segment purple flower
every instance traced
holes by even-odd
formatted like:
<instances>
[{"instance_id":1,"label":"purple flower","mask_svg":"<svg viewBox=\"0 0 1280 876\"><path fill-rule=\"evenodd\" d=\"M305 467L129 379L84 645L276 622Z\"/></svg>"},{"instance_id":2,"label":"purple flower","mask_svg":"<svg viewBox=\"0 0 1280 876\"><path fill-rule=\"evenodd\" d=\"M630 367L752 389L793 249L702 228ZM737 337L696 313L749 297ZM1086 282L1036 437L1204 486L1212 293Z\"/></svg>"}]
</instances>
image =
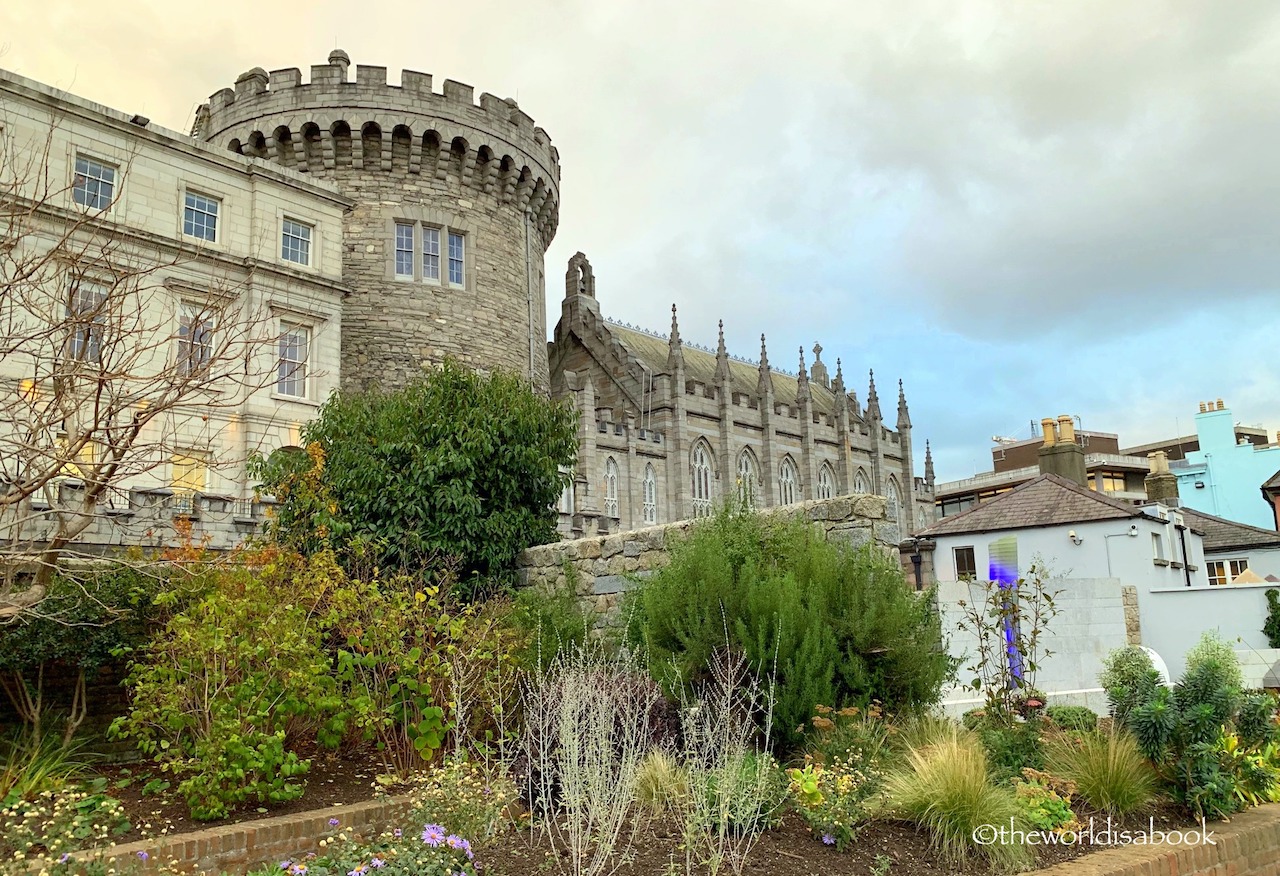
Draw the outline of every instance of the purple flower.
<instances>
[{"instance_id":1,"label":"purple flower","mask_svg":"<svg viewBox=\"0 0 1280 876\"><path fill-rule=\"evenodd\" d=\"M70 858L70 853L64 853L58 858L58 863L63 864L67 863Z\"/></svg>"},{"instance_id":2,"label":"purple flower","mask_svg":"<svg viewBox=\"0 0 1280 876\"><path fill-rule=\"evenodd\" d=\"M334 817L334 818L329 819L328 824L331 827L335 827L339 826L340 822L338 818Z\"/></svg>"},{"instance_id":3,"label":"purple flower","mask_svg":"<svg viewBox=\"0 0 1280 876\"><path fill-rule=\"evenodd\" d=\"M385 867L386 863L383 859L377 857L373 857L370 863L370 866L375 869L379 869Z\"/></svg>"},{"instance_id":4,"label":"purple flower","mask_svg":"<svg viewBox=\"0 0 1280 876\"><path fill-rule=\"evenodd\" d=\"M144 862L149 859L149 854L145 851L140 851L136 853L139 859Z\"/></svg>"},{"instance_id":5,"label":"purple flower","mask_svg":"<svg viewBox=\"0 0 1280 876\"><path fill-rule=\"evenodd\" d=\"M827 845L834 845L836 841L835 837L829 833L824 833L821 838L823 843Z\"/></svg>"},{"instance_id":6,"label":"purple flower","mask_svg":"<svg viewBox=\"0 0 1280 876\"><path fill-rule=\"evenodd\" d=\"M445 841L449 848L457 850L457 849L461 849L466 841L454 834L450 834Z\"/></svg>"},{"instance_id":7,"label":"purple flower","mask_svg":"<svg viewBox=\"0 0 1280 876\"><path fill-rule=\"evenodd\" d=\"M288 870L293 864L293 860L284 860L279 863L279 868L282 870Z\"/></svg>"},{"instance_id":8,"label":"purple flower","mask_svg":"<svg viewBox=\"0 0 1280 876\"><path fill-rule=\"evenodd\" d=\"M422 835L422 839L424 843L432 847L438 847L446 841L446 833L443 827L437 824L425 825Z\"/></svg>"},{"instance_id":9,"label":"purple flower","mask_svg":"<svg viewBox=\"0 0 1280 876\"><path fill-rule=\"evenodd\" d=\"M306 876L308 868L304 865L300 864L295 864L289 868L289 873L293 876Z\"/></svg>"},{"instance_id":10,"label":"purple flower","mask_svg":"<svg viewBox=\"0 0 1280 876\"><path fill-rule=\"evenodd\" d=\"M363 876L368 871L368 867L362 864L355 867L352 871L348 871L347 876Z\"/></svg>"},{"instance_id":11,"label":"purple flower","mask_svg":"<svg viewBox=\"0 0 1280 876\"><path fill-rule=\"evenodd\" d=\"M393 829L393 836L396 840L402 838L403 834L402 830L399 828Z\"/></svg>"},{"instance_id":12,"label":"purple flower","mask_svg":"<svg viewBox=\"0 0 1280 876\"><path fill-rule=\"evenodd\" d=\"M471 845L467 839L463 839L459 845L458 848L464 851L469 860L474 860L474 854L472 850Z\"/></svg>"}]
</instances>

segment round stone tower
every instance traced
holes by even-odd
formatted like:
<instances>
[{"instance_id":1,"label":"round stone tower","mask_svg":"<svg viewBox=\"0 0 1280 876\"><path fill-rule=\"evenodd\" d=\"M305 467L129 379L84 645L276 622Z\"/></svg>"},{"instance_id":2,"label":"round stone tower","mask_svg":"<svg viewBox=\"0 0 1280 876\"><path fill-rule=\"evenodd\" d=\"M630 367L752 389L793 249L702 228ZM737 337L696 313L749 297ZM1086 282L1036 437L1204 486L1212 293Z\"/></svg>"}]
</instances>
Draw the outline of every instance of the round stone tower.
<instances>
[{"instance_id":1,"label":"round stone tower","mask_svg":"<svg viewBox=\"0 0 1280 876\"><path fill-rule=\"evenodd\" d=\"M344 303L342 322L342 387L398 386L423 366L449 355L480 369L500 367L525 375L539 388L548 388L543 257L557 230L560 162L547 134L511 100L484 93L476 105L471 87L446 79L441 93L433 92L431 75L404 70L399 87L387 85L386 67L359 65L351 82L347 53L335 49L326 65L314 65L305 85L297 68L266 72L258 67L239 76L233 89L218 90L197 113L194 135L238 152L332 180L356 203L343 222L343 279L355 289Z\"/></svg>"}]
</instances>

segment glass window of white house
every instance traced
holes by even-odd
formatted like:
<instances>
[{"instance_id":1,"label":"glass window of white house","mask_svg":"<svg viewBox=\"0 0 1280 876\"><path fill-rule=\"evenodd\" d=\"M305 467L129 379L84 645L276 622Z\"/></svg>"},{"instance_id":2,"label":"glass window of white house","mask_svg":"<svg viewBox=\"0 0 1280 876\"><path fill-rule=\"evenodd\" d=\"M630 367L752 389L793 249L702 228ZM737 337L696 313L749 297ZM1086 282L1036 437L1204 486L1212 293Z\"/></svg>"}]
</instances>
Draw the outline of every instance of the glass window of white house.
<instances>
[{"instance_id":1,"label":"glass window of white house","mask_svg":"<svg viewBox=\"0 0 1280 876\"><path fill-rule=\"evenodd\" d=\"M304 399L307 394L306 390L310 332L308 327L284 324L279 337L278 370L276 390L281 395Z\"/></svg>"},{"instance_id":2,"label":"glass window of white house","mask_svg":"<svg viewBox=\"0 0 1280 876\"><path fill-rule=\"evenodd\" d=\"M101 361L104 328L106 321L106 290L99 285L85 281L75 283L70 291L67 310L69 333L67 341L67 355L74 360L96 363Z\"/></svg>"},{"instance_id":3,"label":"glass window of white house","mask_svg":"<svg viewBox=\"0 0 1280 876\"><path fill-rule=\"evenodd\" d=\"M218 216L220 203L217 199L194 192L188 191L185 195L183 227L183 233L187 236L211 242L216 241Z\"/></svg>"},{"instance_id":4,"label":"glass window of white house","mask_svg":"<svg viewBox=\"0 0 1280 876\"><path fill-rule=\"evenodd\" d=\"M309 225L290 218L285 218L282 223L281 254L283 260L306 266L311 265L310 254L313 227Z\"/></svg>"},{"instance_id":5,"label":"glass window of white house","mask_svg":"<svg viewBox=\"0 0 1280 876\"><path fill-rule=\"evenodd\" d=\"M692 498L695 517L709 516L711 512L711 455L704 442L700 442L695 446L692 456Z\"/></svg>"},{"instance_id":6,"label":"glass window of white house","mask_svg":"<svg viewBox=\"0 0 1280 876\"><path fill-rule=\"evenodd\" d=\"M91 209L106 210L112 203L116 181L116 168L110 165L89 157L77 155L75 165L75 176L73 188L73 196L75 203Z\"/></svg>"},{"instance_id":7,"label":"glass window of white house","mask_svg":"<svg viewBox=\"0 0 1280 876\"><path fill-rule=\"evenodd\" d=\"M1248 559L1230 559L1223 561L1208 561L1207 566L1209 581L1210 585L1225 585L1230 583L1248 568Z\"/></svg>"},{"instance_id":8,"label":"glass window of white house","mask_svg":"<svg viewBox=\"0 0 1280 876\"><path fill-rule=\"evenodd\" d=\"M178 372L183 376L201 372L207 367L212 357L213 339L213 315L198 305L184 303L180 307L178 333L178 345L176 361Z\"/></svg>"},{"instance_id":9,"label":"glass window of white house","mask_svg":"<svg viewBox=\"0 0 1280 876\"><path fill-rule=\"evenodd\" d=\"M780 504L787 505L796 502L798 493L798 472L794 463L790 457L784 457L779 472L779 486Z\"/></svg>"},{"instance_id":10,"label":"glass window of white house","mask_svg":"<svg viewBox=\"0 0 1280 876\"><path fill-rule=\"evenodd\" d=\"M657 524L657 504L656 473L653 466L650 462L646 467L643 483L643 518L645 524Z\"/></svg>"},{"instance_id":11,"label":"glass window of white house","mask_svg":"<svg viewBox=\"0 0 1280 876\"><path fill-rule=\"evenodd\" d=\"M604 507L605 515L612 518L619 518L618 490L618 467L616 461L610 456L606 461L604 480Z\"/></svg>"},{"instance_id":12,"label":"glass window of white house","mask_svg":"<svg viewBox=\"0 0 1280 876\"><path fill-rule=\"evenodd\" d=\"M953 557L957 581L977 580L975 551L973 546L953 547Z\"/></svg>"},{"instance_id":13,"label":"glass window of white house","mask_svg":"<svg viewBox=\"0 0 1280 876\"><path fill-rule=\"evenodd\" d=\"M448 280L451 285L464 285L464 235L451 231L448 236Z\"/></svg>"},{"instance_id":14,"label":"glass window of white house","mask_svg":"<svg viewBox=\"0 0 1280 876\"><path fill-rule=\"evenodd\" d=\"M395 225L395 274L397 278L405 278L412 279L414 275L414 225L410 223L397 223Z\"/></svg>"},{"instance_id":15,"label":"glass window of white house","mask_svg":"<svg viewBox=\"0 0 1280 876\"><path fill-rule=\"evenodd\" d=\"M422 274L424 280L436 281L440 279L440 229L423 226L422 230L423 248Z\"/></svg>"},{"instance_id":16,"label":"glass window of white house","mask_svg":"<svg viewBox=\"0 0 1280 876\"><path fill-rule=\"evenodd\" d=\"M175 491L190 493L204 492L207 488L208 462L208 454L202 451L188 450L180 450L171 457L172 474L171 485Z\"/></svg>"}]
</instances>

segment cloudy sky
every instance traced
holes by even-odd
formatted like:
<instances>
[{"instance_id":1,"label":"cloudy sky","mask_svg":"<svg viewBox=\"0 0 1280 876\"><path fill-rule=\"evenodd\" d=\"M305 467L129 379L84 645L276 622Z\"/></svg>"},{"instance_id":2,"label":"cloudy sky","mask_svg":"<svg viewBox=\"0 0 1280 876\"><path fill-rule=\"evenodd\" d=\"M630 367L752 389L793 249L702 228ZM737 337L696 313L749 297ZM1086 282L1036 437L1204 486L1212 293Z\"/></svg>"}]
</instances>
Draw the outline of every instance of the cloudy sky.
<instances>
[{"instance_id":1,"label":"cloudy sky","mask_svg":"<svg viewBox=\"0 0 1280 876\"><path fill-rule=\"evenodd\" d=\"M732 352L753 357L765 330L772 362L794 368L797 348L822 342L827 360L840 356L862 400L867 368L875 367L882 396L904 378L917 437L932 439L942 480L988 468L991 435L1030 436L1029 421L1065 412L1133 444L1192 431L1197 401L1222 396L1240 422L1280 429L1280 369L1275 352L1280 307L1280 5L1270 0L1181 0L1177 2L982 0L812 0L804 4L751 0L541 0L457 3L314 0L301 5L223 0L199 10L143 0L13 0L0 5L0 66L177 129L188 129L196 106L251 66L308 68L340 45L356 62L415 69L517 99L556 142L563 166L560 228L548 258L550 323L559 315L559 274L576 249L590 256L603 309L614 318L664 331L676 302L684 338L711 345L721 317Z\"/></svg>"}]
</instances>

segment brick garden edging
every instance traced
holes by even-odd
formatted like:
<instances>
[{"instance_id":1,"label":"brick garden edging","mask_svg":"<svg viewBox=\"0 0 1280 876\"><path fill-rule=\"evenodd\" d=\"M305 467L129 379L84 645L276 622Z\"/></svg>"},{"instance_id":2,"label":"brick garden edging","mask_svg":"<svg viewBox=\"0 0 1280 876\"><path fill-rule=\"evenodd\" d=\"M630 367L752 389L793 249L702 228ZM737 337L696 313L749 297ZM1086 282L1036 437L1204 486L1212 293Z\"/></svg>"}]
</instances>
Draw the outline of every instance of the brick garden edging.
<instances>
[{"instance_id":1,"label":"brick garden edging","mask_svg":"<svg viewBox=\"0 0 1280 876\"><path fill-rule=\"evenodd\" d=\"M1233 817L1230 822L1209 823L1208 827L1215 844L1143 846L1133 845L1107 849L1037 872L1035 876L1278 876L1280 872L1280 804L1272 804L1248 810Z\"/></svg>"},{"instance_id":2,"label":"brick garden edging","mask_svg":"<svg viewBox=\"0 0 1280 876\"><path fill-rule=\"evenodd\" d=\"M175 859L181 869L202 873L244 873L252 867L315 851L319 840L344 830L350 834L371 837L395 826L411 807L409 797L397 797L240 823L157 839L145 840L96 851L78 853L75 857L85 860L97 857L130 867L139 863L136 853L146 851L151 858L144 870ZM1280 803L1253 808L1228 821L1208 825L1216 844L1143 846L1133 845L1107 849L1037 872L1037 876L1280 876ZM341 819L338 829L328 826L331 818Z\"/></svg>"},{"instance_id":3,"label":"brick garden edging","mask_svg":"<svg viewBox=\"0 0 1280 876\"><path fill-rule=\"evenodd\" d=\"M150 856L142 871L176 860L176 867L195 873L244 873L254 867L315 851L319 841L340 831L369 838L398 826L411 807L410 797L401 796L249 821L77 853L73 857L82 860L100 859L116 863L122 871L139 864L138 852L145 852ZM328 824L333 817L340 820L337 829Z\"/></svg>"}]
</instances>

